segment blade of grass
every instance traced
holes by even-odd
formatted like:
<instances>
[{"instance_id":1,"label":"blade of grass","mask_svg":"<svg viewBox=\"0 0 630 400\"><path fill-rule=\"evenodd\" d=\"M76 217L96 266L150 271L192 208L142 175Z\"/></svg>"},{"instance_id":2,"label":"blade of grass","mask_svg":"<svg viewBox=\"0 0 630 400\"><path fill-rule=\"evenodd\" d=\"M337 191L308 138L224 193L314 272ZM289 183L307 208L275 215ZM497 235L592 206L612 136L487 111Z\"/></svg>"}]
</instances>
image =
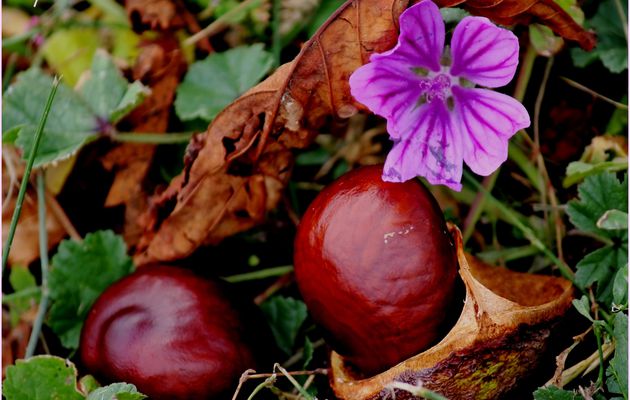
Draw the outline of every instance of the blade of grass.
<instances>
[{"instance_id":1,"label":"blade of grass","mask_svg":"<svg viewBox=\"0 0 630 400\"><path fill-rule=\"evenodd\" d=\"M536 235L533 229L529 227L519 219L515 213L498 200L468 172L464 170L464 178L472 184L478 190L482 192L486 195L488 201L492 203L507 219L512 224L523 233L523 234L530 242L534 246L555 263L562 275L568 280L574 283L574 274L567 264L562 261L552 252L546 246Z\"/></svg>"},{"instance_id":2,"label":"blade of grass","mask_svg":"<svg viewBox=\"0 0 630 400\"><path fill-rule=\"evenodd\" d=\"M289 265L285 266L282 266L259 270L257 271L229 276L220 278L230 283L235 283L254 280L265 279L265 278L281 276L293 271L293 265Z\"/></svg>"},{"instance_id":3,"label":"blade of grass","mask_svg":"<svg viewBox=\"0 0 630 400\"><path fill-rule=\"evenodd\" d=\"M22 209L23 204L35 158L43 133L44 127L60 82L59 76L55 78L45 106L44 111L40 120L39 125L35 134L35 139L31 151L30 156L27 162L18 195L14 212L11 220L6 242L3 249L2 262L2 271L3 275L7 264L9 252L14 238L17 225Z\"/></svg>"},{"instance_id":4,"label":"blade of grass","mask_svg":"<svg viewBox=\"0 0 630 400\"><path fill-rule=\"evenodd\" d=\"M122 132L117 132L111 136L111 139L115 141L129 143L156 144L171 144L188 143L192 137L194 133L190 132L174 133L161 134L159 133L144 133Z\"/></svg>"},{"instance_id":5,"label":"blade of grass","mask_svg":"<svg viewBox=\"0 0 630 400\"><path fill-rule=\"evenodd\" d=\"M25 355L25 359L33 356L37 345L43 323L44 318L46 314L49 302L48 283L49 260L48 259L48 241L46 221L46 194L44 172L40 172L37 176L38 221L39 223L39 246L41 270L41 288L42 294L38 310L29 339Z\"/></svg>"}]
</instances>

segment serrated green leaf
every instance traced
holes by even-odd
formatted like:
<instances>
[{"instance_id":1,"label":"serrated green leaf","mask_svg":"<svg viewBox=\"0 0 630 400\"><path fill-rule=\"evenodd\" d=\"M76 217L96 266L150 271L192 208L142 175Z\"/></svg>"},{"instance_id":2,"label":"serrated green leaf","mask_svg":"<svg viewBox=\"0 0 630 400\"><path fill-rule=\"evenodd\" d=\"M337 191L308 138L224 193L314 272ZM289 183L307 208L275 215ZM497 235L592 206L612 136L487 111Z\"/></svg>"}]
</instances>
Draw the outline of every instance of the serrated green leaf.
<instances>
[{"instance_id":1,"label":"serrated green leaf","mask_svg":"<svg viewBox=\"0 0 630 400\"><path fill-rule=\"evenodd\" d=\"M71 362L58 357L43 355L23 360L17 360L16 364L7 368L5 380L3 384L3 394L7 400L76 400L85 398L77 389L76 381L77 377L77 370Z\"/></svg>"},{"instance_id":2,"label":"serrated green leaf","mask_svg":"<svg viewBox=\"0 0 630 400\"><path fill-rule=\"evenodd\" d=\"M610 366L607 370L607 380L606 382L609 392L622 395L626 400L628 397L628 316L622 312L615 314L615 319L613 323L613 331L615 342L615 353L613 358L610 362Z\"/></svg>"},{"instance_id":3,"label":"serrated green leaf","mask_svg":"<svg viewBox=\"0 0 630 400\"><path fill-rule=\"evenodd\" d=\"M2 143L5 144L14 144L19 134L19 132L25 125L21 124L16 126L15 126L3 132L2 137Z\"/></svg>"},{"instance_id":4,"label":"serrated green leaf","mask_svg":"<svg viewBox=\"0 0 630 400\"><path fill-rule=\"evenodd\" d=\"M143 102L146 97L150 94L150 90L138 81L135 81L129 86L115 109L109 114L109 119L112 124L116 123Z\"/></svg>"},{"instance_id":5,"label":"serrated green leaf","mask_svg":"<svg viewBox=\"0 0 630 400\"><path fill-rule=\"evenodd\" d=\"M614 209L605 212L597 221L596 226L601 229L609 230L613 230L628 229L628 213L618 210Z\"/></svg>"},{"instance_id":6,"label":"serrated green leaf","mask_svg":"<svg viewBox=\"0 0 630 400\"><path fill-rule=\"evenodd\" d=\"M575 49L571 52L576 66L583 67L598 58L612 73L620 73L627 68L627 48L628 46L624 29L624 24L615 4L615 0L607 0L600 3L595 15L587 22L586 26L595 30L597 34L598 43L595 49L589 54ZM622 17L627 21L627 5L622 8L625 15Z\"/></svg>"},{"instance_id":7,"label":"serrated green leaf","mask_svg":"<svg viewBox=\"0 0 630 400\"><path fill-rule=\"evenodd\" d=\"M590 314L590 304L589 300L587 296L583 295L580 299L574 299L572 302L573 305L578 312L589 320L593 322L593 319Z\"/></svg>"},{"instance_id":8,"label":"serrated green leaf","mask_svg":"<svg viewBox=\"0 0 630 400\"><path fill-rule=\"evenodd\" d=\"M586 255L576 266L575 284L582 288L587 288L597 282L596 298L600 301L606 304L611 304L613 293L613 282L616 272L628 263L627 254L627 248L625 245L620 247L606 246Z\"/></svg>"},{"instance_id":9,"label":"serrated green leaf","mask_svg":"<svg viewBox=\"0 0 630 400\"><path fill-rule=\"evenodd\" d=\"M307 316L307 309L305 304L301 301L289 297L275 296L263 303L261 308L267 319L278 347L288 355L292 354L297 335L300 328Z\"/></svg>"},{"instance_id":10,"label":"serrated green leaf","mask_svg":"<svg viewBox=\"0 0 630 400\"><path fill-rule=\"evenodd\" d=\"M583 180L587 177L592 175L628 170L628 163L626 159L622 161L606 161L593 164L580 161L575 161L568 164L566 171L566 176L563 182L563 186L566 188L571 186Z\"/></svg>"},{"instance_id":11,"label":"serrated green leaf","mask_svg":"<svg viewBox=\"0 0 630 400\"><path fill-rule=\"evenodd\" d=\"M619 181L613 173L604 173L587 177L583 183L578 187L579 199L568 202L567 213L572 223L579 229L586 232L612 239L616 238L620 238L624 235L624 230L605 230L597 227L597 222L607 210L616 209L624 212L628 212L628 198L627 191L628 185L627 174L623 182Z\"/></svg>"},{"instance_id":12,"label":"serrated green leaf","mask_svg":"<svg viewBox=\"0 0 630 400\"><path fill-rule=\"evenodd\" d=\"M56 30L51 36L47 38L42 49L42 54L49 65L60 75L68 85L74 87L78 81L82 73L89 69L95 52L99 45L100 41L98 30L94 28L73 28L62 30Z\"/></svg>"},{"instance_id":13,"label":"serrated green leaf","mask_svg":"<svg viewBox=\"0 0 630 400\"><path fill-rule=\"evenodd\" d=\"M627 303L628 299L628 265L626 264L623 268L619 269L615 277L613 285L613 300L615 304L619 305L623 305Z\"/></svg>"},{"instance_id":14,"label":"serrated green leaf","mask_svg":"<svg viewBox=\"0 0 630 400\"><path fill-rule=\"evenodd\" d=\"M583 400L582 396L572 391L565 390L554 386L549 386L551 387L540 388L536 390L533 394L535 400Z\"/></svg>"},{"instance_id":15,"label":"serrated green leaf","mask_svg":"<svg viewBox=\"0 0 630 400\"><path fill-rule=\"evenodd\" d=\"M127 81L117 67L110 56L105 52L101 50L94 55L89 77L81 87L80 93L85 100L90 106L95 114L103 121L115 122L123 117L140 103L148 93L148 89L142 85L139 81L135 81L131 86Z\"/></svg>"},{"instance_id":16,"label":"serrated green leaf","mask_svg":"<svg viewBox=\"0 0 630 400\"><path fill-rule=\"evenodd\" d=\"M87 141L94 137L97 129L96 119L90 108L78 95L65 85L60 84L49 114L34 166L39 166L54 159L60 151L73 151ZM53 79L35 67L23 73L18 75L16 82L8 88L3 98L3 132L7 132L18 126L24 126L17 135L16 144L24 150L23 156L26 160L30 155L34 135L45 106L45 100L53 84Z\"/></svg>"},{"instance_id":17,"label":"serrated green leaf","mask_svg":"<svg viewBox=\"0 0 630 400\"><path fill-rule=\"evenodd\" d=\"M175 103L175 109L179 118L183 120L192 120L199 117L209 122L231 102L261 80L273 66L273 57L263 49L263 44L254 44L256 45L238 47L224 52L212 54L205 59L192 64L183 81L178 88Z\"/></svg>"},{"instance_id":18,"label":"serrated green leaf","mask_svg":"<svg viewBox=\"0 0 630 400\"><path fill-rule=\"evenodd\" d=\"M141 400L147 398L147 396L139 392L134 385L126 383L114 383L107 386L99 388L93 391L88 395L87 400Z\"/></svg>"},{"instance_id":19,"label":"serrated green leaf","mask_svg":"<svg viewBox=\"0 0 630 400\"><path fill-rule=\"evenodd\" d=\"M66 348L74 349L78 347L80 332L85 318L91 307L101 293L110 285L133 271L133 264L131 259L127 254L126 246L122 238L111 231L97 231L86 236L82 243L72 240L63 240L59 246L57 254L52 258L52 267L49 279L50 294L52 301L48 324L59 337Z\"/></svg>"}]
</instances>

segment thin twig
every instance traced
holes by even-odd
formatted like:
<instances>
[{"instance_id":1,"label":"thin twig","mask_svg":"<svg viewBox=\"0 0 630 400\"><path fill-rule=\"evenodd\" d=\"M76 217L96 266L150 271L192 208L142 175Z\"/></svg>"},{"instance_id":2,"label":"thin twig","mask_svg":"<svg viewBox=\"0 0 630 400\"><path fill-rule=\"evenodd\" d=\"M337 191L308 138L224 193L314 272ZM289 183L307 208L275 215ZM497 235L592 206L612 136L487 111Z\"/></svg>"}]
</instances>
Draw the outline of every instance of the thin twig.
<instances>
[{"instance_id":1,"label":"thin twig","mask_svg":"<svg viewBox=\"0 0 630 400\"><path fill-rule=\"evenodd\" d=\"M118 132L111 136L112 140L120 142L129 143L156 144L173 144L188 143L193 136L193 132L173 133L134 133Z\"/></svg>"},{"instance_id":2,"label":"thin twig","mask_svg":"<svg viewBox=\"0 0 630 400\"><path fill-rule=\"evenodd\" d=\"M282 364L285 368L289 368L294 365L303 358L304 352L304 348L301 348L293 355L286 361ZM324 339L320 339L312 343L313 349L314 350L325 344L325 343Z\"/></svg>"},{"instance_id":3,"label":"thin twig","mask_svg":"<svg viewBox=\"0 0 630 400\"><path fill-rule=\"evenodd\" d=\"M583 91L612 105L619 109L624 110L628 110L628 105L615 101L581 84L566 77L560 76L560 80L561 79L571 86L575 88Z\"/></svg>"},{"instance_id":4,"label":"thin twig","mask_svg":"<svg viewBox=\"0 0 630 400\"><path fill-rule=\"evenodd\" d=\"M278 363L274 363L274 370L279 370L281 374L285 376L304 398L308 400L314 400L312 396L297 382L289 372ZM327 374L327 369L326 372Z\"/></svg>"},{"instance_id":5,"label":"thin twig","mask_svg":"<svg viewBox=\"0 0 630 400\"><path fill-rule=\"evenodd\" d=\"M44 127L60 82L59 77L55 77L38 127L35 134L35 138L22 180L14 211L7 236L7 240L3 249L2 260L2 272L4 273L8 260L9 252L14 238L17 225L21 212L33 165L42 136Z\"/></svg>"},{"instance_id":6,"label":"thin twig","mask_svg":"<svg viewBox=\"0 0 630 400\"><path fill-rule=\"evenodd\" d=\"M57 200L50 192L46 191L46 199L48 206L51 210L54 216L72 239L78 242L82 242L82 238Z\"/></svg>"},{"instance_id":7,"label":"thin twig","mask_svg":"<svg viewBox=\"0 0 630 400\"><path fill-rule=\"evenodd\" d=\"M33 326L25 354L25 359L33 356L37 345L43 323L48 307L49 300L48 285L48 272L49 268L48 257L48 242L46 222L46 210L45 187L44 172L40 172L37 177L37 187L39 231L39 244L41 271L41 287L42 293L38 310Z\"/></svg>"}]
</instances>

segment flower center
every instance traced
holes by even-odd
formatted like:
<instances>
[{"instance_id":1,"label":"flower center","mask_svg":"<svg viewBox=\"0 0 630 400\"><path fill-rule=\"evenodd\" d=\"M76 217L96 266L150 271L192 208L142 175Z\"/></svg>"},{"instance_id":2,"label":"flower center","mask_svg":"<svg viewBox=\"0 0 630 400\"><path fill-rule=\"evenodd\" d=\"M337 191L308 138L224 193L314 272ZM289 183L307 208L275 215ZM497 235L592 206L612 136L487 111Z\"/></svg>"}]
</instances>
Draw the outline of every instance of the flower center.
<instances>
[{"instance_id":1,"label":"flower center","mask_svg":"<svg viewBox=\"0 0 630 400\"><path fill-rule=\"evenodd\" d=\"M423 80L419 84L420 88L424 96L426 96L426 101L429 102L433 101L434 99L438 99L443 101L450 95L451 81L450 77L444 73L440 73L436 75Z\"/></svg>"}]
</instances>

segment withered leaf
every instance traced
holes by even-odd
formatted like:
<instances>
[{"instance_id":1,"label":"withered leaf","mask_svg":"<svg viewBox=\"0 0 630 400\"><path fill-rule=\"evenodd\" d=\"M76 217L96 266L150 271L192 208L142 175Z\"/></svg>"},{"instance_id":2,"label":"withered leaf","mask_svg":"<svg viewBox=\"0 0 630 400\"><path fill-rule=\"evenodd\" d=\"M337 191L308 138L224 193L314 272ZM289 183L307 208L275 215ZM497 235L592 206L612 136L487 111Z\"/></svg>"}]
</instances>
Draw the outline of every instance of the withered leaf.
<instances>
[{"instance_id":1,"label":"withered leaf","mask_svg":"<svg viewBox=\"0 0 630 400\"><path fill-rule=\"evenodd\" d=\"M177 40L174 36L166 34L161 37L143 44L133 71L133 78L141 81L151 88L151 95L125 119L132 126L132 130L139 134L143 132L160 133L167 132L171 109L177 87L185 70L186 64ZM127 143L117 146L101 160L105 169L117 171L105 203L106 208L125 204L125 217L124 234L127 244L131 246L137 242L141 233L138 229L137 217L146 209L148 195L144 183L155 153L156 145Z\"/></svg>"},{"instance_id":2,"label":"withered leaf","mask_svg":"<svg viewBox=\"0 0 630 400\"><path fill-rule=\"evenodd\" d=\"M218 115L207 130L200 150L165 192L154 198L150 210L145 216L145 233L139 244L136 259L138 264L179 259L190 254L200 245L217 243L225 237L250 228L262 221L266 212L275 207L288 180L293 160L292 149L305 147L310 144L320 128L332 119L347 119L363 108L350 95L348 80L353 71L368 61L371 54L385 51L393 47L397 40L399 16L411 2L407 0L350 0L340 7L307 43L293 61L280 67L274 74L236 100ZM591 38L550 0L469 0L466 5L470 11L506 23L516 22L536 18L569 39L579 41L586 49L593 44L584 38ZM460 0L441 0L438 4L451 6L465 2Z\"/></svg>"}]
</instances>

